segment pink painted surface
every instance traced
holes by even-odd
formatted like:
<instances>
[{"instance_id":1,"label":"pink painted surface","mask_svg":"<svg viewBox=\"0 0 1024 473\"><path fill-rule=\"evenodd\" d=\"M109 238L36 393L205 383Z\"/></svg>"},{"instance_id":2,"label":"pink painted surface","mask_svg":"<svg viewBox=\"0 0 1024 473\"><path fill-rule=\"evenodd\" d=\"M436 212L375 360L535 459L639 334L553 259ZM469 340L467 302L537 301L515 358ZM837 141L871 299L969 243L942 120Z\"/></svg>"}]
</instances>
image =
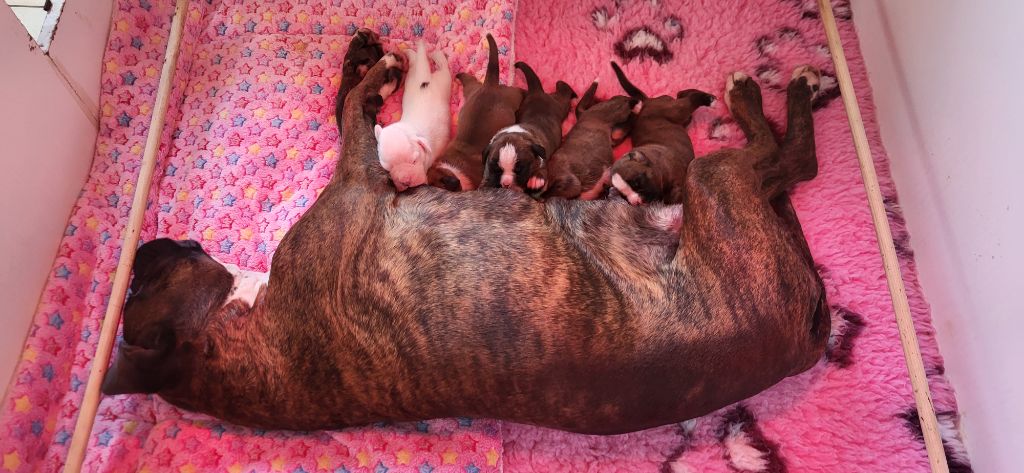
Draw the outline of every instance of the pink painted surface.
<instances>
[{"instance_id":1,"label":"pink painted surface","mask_svg":"<svg viewBox=\"0 0 1024 473\"><path fill-rule=\"evenodd\" d=\"M32 48L32 40L11 9L4 5L0 10L0 67L4 71L0 96L4 111L0 119L0 165L4 170L0 177L0 273L0 312L0 364L0 395L6 388L19 360L24 342L60 244L69 214L89 173L97 133L91 117L76 101L74 92L62 79L49 58L37 48ZM100 62L101 53L97 52L90 57L96 64ZM91 50L75 50L82 57L89 57ZM78 21L68 20L68 25L77 25ZM102 38L97 38L101 49L104 42Z\"/></svg>"},{"instance_id":2,"label":"pink painted surface","mask_svg":"<svg viewBox=\"0 0 1024 473\"><path fill-rule=\"evenodd\" d=\"M1024 30L1015 27L1024 13L1024 3L1004 2L996 8L982 8L966 3L952 3L945 9L923 0L893 2L864 0L855 3L855 18L876 99L881 134L892 161L893 177L900 189L910 231L927 237L914 242L924 292L931 302L939 345L946 358L947 377L956 389L965 442L978 471L1007 472L1020 470L1019 446L1024 444L1024 430L1012 427L1024 422L1024 383L1016 360L1024 359L1024 346L1018 337L1024 330L1020 305L1015 296L1024 286L1024 246L1017 244L1024 229L1024 188L1018 181L1024 170L1024 154L1019 143L1020 125L1019 110L1024 109L1024 94L1017 91L1017 78L1024 75L1024 57L1017 46L1024 43ZM971 100L959 100L950 90L973 90ZM985 77L983 87L978 85L979 76ZM947 68L942 75L930 72Z\"/></svg>"},{"instance_id":3,"label":"pink painted surface","mask_svg":"<svg viewBox=\"0 0 1024 473\"><path fill-rule=\"evenodd\" d=\"M664 43L663 63L637 59L625 66L628 74L652 95L696 87L720 95L727 71L746 70L763 84L765 109L772 120L784 124L782 86L793 67L807 62L831 71L819 22L798 2L772 0L699 2L695 1L556 4L537 0L518 4L493 1L435 5L432 0L395 7L371 2L302 3L194 2L191 7L173 103L163 157L143 235L197 238L218 259L265 271L278 241L326 182L338 153L337 132L331 118L337 73L348 36L358 25L376 28L393 44L421 32L449 51L454 70L482 70L482 33L492 31L498 37L506 72L515 35L519 59L530 62L548 85L561 78L581 91L594 77L602 77L601 96L619 92L606 62L616 57L614 43L641 26ZM756 397L693 422L615 437L591 437L487 420L440 420L408 425L368 427L333 433L269 433L237 428L181 412L154 397L128 396L104 399L87 462L89 471L493 471L927 471L926 455L911 423L913 403L845 117L827 82L826 96L815 116L821 175L798 188L793 197L834 307L834 338L826 361ZM1 467L15 471L54 470L63 459L93 349L148 120L167 29L169 6L121 2L112 30L103 79L101 129L94 169L69 225L10 396L2 407ZM917 287L910 248L874 123L872 102L851 23L841 23L898 239L936 403L947 422L956 422L956 408L934 341L926 305ZM720 101L697 115L690 131L698 154L743 141ZM396 118L395 99L383 115L385 122ZM946 439L952 453L961 444L953 434ZM966 459L954 454L959 471L967 471Z\"/></svg>"}]
</instances>

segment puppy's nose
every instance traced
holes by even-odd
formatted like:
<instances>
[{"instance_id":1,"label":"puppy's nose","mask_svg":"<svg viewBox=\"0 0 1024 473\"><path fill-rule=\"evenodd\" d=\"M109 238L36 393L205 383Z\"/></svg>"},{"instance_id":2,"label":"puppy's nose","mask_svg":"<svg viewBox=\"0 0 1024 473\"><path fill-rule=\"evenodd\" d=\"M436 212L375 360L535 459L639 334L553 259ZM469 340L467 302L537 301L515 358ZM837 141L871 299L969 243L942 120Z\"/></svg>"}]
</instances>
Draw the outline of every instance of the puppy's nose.
<instances>
[{"instance_id":1,"label":"puppy's nose","mask_svg":"<svg viewBox=\"0 0 1024 473\"><path fill-rule=\"evenodd\" d=\"M500 183L503 188L510 188L514 184L514 180L513 176L507 174L503 174L501 178Z\"/></svg>"}]
</instances>

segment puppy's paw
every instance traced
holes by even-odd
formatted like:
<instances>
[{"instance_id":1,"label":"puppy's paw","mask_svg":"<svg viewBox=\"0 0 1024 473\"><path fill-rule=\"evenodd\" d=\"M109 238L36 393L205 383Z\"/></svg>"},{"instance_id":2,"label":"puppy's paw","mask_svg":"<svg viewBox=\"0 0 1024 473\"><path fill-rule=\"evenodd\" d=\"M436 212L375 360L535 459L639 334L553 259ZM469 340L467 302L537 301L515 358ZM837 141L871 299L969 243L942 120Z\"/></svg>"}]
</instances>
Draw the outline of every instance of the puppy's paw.
<instances>
[{"instance_id":1,"label":"puppy's paw","mask_svg":"<svg viewBox=\"0 0 1024 473\"><path fill-rule=\"evenodd\" d=\"M802 65L794 69L791 81L799 81L802 77L810 88L812 93L812 101L817 95L821 88L821 74L815 67L808 65Z\"/></svg>"},{"instance_id":2,"label":"puppy's paw","mask_svg":"<svg viewBox=\"0 0 1024 473\"><path fill-rule=\"evenodd\" d=\"M532 192L541 191L545 188L546 180L542 177L536 176L532 176L527 182L527 189Z\"/></svg>"}]
</instances>

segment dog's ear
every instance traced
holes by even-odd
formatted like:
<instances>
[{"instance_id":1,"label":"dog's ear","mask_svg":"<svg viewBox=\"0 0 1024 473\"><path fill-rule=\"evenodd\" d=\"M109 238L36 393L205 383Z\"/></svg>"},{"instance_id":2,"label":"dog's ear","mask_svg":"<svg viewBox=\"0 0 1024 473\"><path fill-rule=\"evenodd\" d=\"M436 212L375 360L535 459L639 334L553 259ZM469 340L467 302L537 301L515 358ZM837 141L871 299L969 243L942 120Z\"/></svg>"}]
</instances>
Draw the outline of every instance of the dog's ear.
<instances>
[{"instance_id":1,"label":"dog's ear","mask_svg":"<svg viewBox=\"0 0 1024 473\"><path fill-rule=\"evenodd\" d=\"M442 185L446 190L454 192L462 192L461 183L458 178L450 174L441 177L440 181Z\"/></svg>"},{"instance_id":2,"label":"dog's ear","mask_svg":"<svg viewBox=\"0 0 1024 473\"><path fill-rule=\"evenodd\" d=\"M115 360L106 373L101 388L102 392L107 395L139 393L156 393L169 384L176 382L174 378L178 371L174 359L175 337L173 331L167 327L161 327L155 337L147 337L146 344L154 347L139 346L123 342L119 346Z\"/></svg>"},{"instance_id":3,"label":"dog's ear","mask_svg":"<svg viewBox=\"0 0 1024 473\"><path fill-rule=\"evenodd\" d=\"M630 151L623 156L625 159L636 162L636 163L645 165L649 164L649 160L643 153L635 151Z\"/></svg>"},{"instance_id":4,"label":"dog's ear","mask_svg":"<svg viewBox=\"0 0 1024 473\"><path fill-rule=\"evenodd\" d=\"M532 152L540 158L545 159L547 158L546 153L546 149L541 145L534 143L530 146Z\"/></svg>"},{"instance_id":5,"label":"dog's ear","mask_svg":"<svg viewBox=\"0 0 1024 473\"><path fill-rule=\"evenodd\" d=\"M432 155L432 151L429 144L426 139L418 135L414 137L414 142L419 149L421 153L422 162L428 162L428 158Z\"/></svg>"}]
</instances>

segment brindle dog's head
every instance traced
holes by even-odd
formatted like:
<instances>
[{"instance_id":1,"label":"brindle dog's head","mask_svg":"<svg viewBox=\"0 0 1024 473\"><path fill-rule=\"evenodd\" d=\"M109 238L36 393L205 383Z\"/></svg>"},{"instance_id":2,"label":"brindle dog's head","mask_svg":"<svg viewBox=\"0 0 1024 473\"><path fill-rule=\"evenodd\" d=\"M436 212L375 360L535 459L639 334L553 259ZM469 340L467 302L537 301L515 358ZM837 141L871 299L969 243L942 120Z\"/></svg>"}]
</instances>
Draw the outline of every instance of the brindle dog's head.
<instances>
[{"instance_id":1,"label":"brindle dog's head","mask_svg":"<svg viewBox=\"0 0 1024 473\"><path fill-rule=\"evenodd\" d=\"M126 393L154 393L180 382L182 371L195 348L188 336L197 332L210 312L222 305L231 289L233 278L224 266L205 253L197 242L189 240L181 241L158 239L146 243L138 249L134 264L134 274L123 312L123 341L119 346L117 356L102 384L102 391L108 395Z\"/></svg>"},{"instance_id":2,"label":"brindle dog's head","mask_svg":"<svg viewBox=\"0 0 1024 473\"><path fill-rule=\"evenodd\" d=\"M518 126L513 126L500 131L483 151L484 169L483 181L481 187L500 187L534 194L544 190L547 179L545 163L548 157L547 151L530 132Z\"/></svg>"}]
</instances>

